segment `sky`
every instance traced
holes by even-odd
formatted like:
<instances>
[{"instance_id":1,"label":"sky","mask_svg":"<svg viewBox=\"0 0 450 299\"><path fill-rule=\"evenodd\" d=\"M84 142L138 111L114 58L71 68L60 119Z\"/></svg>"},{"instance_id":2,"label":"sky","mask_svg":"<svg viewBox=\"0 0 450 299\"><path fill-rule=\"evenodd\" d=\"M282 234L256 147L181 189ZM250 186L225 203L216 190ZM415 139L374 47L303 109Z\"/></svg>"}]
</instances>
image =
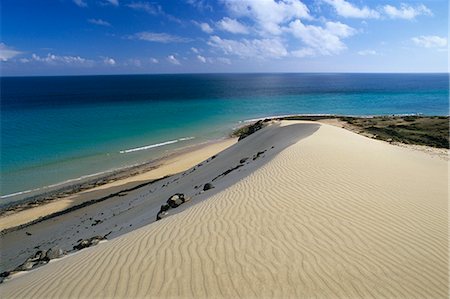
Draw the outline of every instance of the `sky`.
<instances>
[{"instance_id":1,"label":"sky","mask_svg":"<svg viewBox=\"0 0 450 299\"><path fill-rule=\"evenodd\" d=\"M448 72L448 0L393 1L389 0L1 0L0 71L2 76L121 74L246 72Z\"/></svg>"}]
</instances>

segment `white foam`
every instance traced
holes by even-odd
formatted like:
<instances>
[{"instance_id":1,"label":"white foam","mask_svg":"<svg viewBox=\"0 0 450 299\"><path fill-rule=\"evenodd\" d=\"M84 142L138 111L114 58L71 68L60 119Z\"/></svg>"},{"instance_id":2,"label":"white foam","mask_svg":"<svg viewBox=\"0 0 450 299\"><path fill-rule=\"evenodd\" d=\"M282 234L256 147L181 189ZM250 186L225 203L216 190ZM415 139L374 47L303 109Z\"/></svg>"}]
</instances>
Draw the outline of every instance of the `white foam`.
<instances>
[{"instance_id":1,"label":"white foam","mask_svg":"<svg viewBox=\"0 0 450 299\"><path fill-rule=\"evenodd\" d=\"M166 141L161 143L153 144L140 147L123 150L120 151L121 154L139 151L146 150L153 148L164 146L170 144L176 143L180 141L184 141L193 139L196 137L185 137L174 140Z\"/></svg>"}]
</instances>

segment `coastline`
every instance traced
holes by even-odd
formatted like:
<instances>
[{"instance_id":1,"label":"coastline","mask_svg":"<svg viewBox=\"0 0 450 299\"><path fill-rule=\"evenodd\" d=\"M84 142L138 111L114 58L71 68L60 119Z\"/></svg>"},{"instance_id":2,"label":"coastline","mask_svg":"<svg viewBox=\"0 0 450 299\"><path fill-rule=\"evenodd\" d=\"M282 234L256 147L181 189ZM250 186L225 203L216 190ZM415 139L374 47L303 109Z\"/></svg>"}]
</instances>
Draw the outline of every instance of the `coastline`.
<instances>
[{"instance_id":1,"label":"coastline","mask_svg":"<svg viewBox=\"0 0 450 299\"><path fill-rule=\"evenodd\" d=\"M213 155L223 150L237 142L237 138L228 136L217 140L213 140L176 149L160 158L136 165L129 166L121 169L110 171L102 175L88 175L95 177L75 184L68 184L62 187L1 206L0 211L0 233L6 233L3 231L25 226L40 219L44 220L53 214L71 210L101 201L144 184L172 175L190 168ZM235 132L252 123L265 120L277 120L302 119L343 128L372 139L377 139L375 135L366 132L342 119L349 118L369 119L380 116L373 115L359 116L327 114L323 114L292 114L269 116L241 121L238 126L234 128ZM389 144L422 152L446 161L450 161L449 150L444 148L439 148L423 145L417 145L388 141ZM424 117L417 114L402 114L400 115L391 115L385 117ZM178 163L183 159L188 159L189 163Z\"/></svg>"},{"instance_id":2,"label":"coastline","mask_svg":"<svg viewBox=\"0 0 450 299\"><path fill-rule=\"evenodd\" d=\"M227 138L219 140L212 140L208 142L193 145L179 149L163 157L137 166L133 166L120 170L115 171L111 174L81 183L69 186L22 200L5 207L0 210L0 234L7 230L22 226L55 213L59 213L65 210L78 206L82 207L83 204L90 201L94 204L96 199L101 199L105 197L118 194L122 191L135 188L140 185L150 183L155 180L163 178L188 169L214 155L230 146L236 142L236 138Z\"/></svg>"}]
</instances>

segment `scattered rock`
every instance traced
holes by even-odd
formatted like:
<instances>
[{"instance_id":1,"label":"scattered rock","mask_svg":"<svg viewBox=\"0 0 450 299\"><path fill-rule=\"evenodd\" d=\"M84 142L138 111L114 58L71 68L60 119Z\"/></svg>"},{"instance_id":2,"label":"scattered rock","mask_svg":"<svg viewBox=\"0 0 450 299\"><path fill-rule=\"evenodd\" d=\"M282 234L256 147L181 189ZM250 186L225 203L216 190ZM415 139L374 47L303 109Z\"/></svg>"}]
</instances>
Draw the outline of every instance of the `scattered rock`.
<instances>
[{"instance_id":1,"label":"scattered rock","mask_svg":"<svg viewBox=\"0 0 450 299\"><path fill-rule=\"evenodd\" d=\"M158 213L156 219L157 221L161 219L166 217L168 214L168 212L166 211L161 211L159 212Z\"/></svg>"},{"instance_id":2,"label":"scattered rock","mask_svg":"<svg viewBox=\"0 0 450 299\"><path fill-rule=\"evenodd\" d=\"M46 252L45 257L49 259L50 260L60 258L66 254L62 249L57 247L52 247L54 248L51 248Z\"/></svg>"},{"instance_id":3,"label":"scattered rock","mask_svg":"<svg viewBox=\"0 0 450 299\"><path fill-rule=\"evenodd\" d=\"M226 175L239 168L245 165L241 164L240 164L232 168L227 170L221 174L217 176L213 179L212 180L213 182L221 177Z\"/></svg>"},{"instance_id":4,"label":"scattered rock","mask_svg":"<svg viewBox=\"0 0 450 299\"><path fill-rule=\"evenodd\" d=\"M238 162L241 164L245 163L249 158L247 157L243 158Z\"/></svg>"},{"instance_id":5,"label":"scattered rock","mask_svg":"<svg viewBox=\"0 0 450 299\"><path fill-rule=\"evenodd\" d=\"M162 205L159 212L157 214L156 220L159 220L163 218L169 214L168 210L172 208L176 208L190 199L185 197L183 193L177 193L173 195L166 201L166 204Z\"/></svg>"},{"instance_id":6,"label":"scattered rock","mask_svg":"<svg viewBox=\"0 0 450 299\"><path fill-rule=\"evenodd\" d=\"M67 253L60 248L54 247L46 251L41 250L37 251L34 255L26 259L26 261L11 271L7 271L0 274L0 282L3 282L4 278L5 278L14 273L22 271L28 271L41 265L48 263L50 260L62 257Z\"/></svg>"},{"instance_id":7,"label":"scattered rock","mask_svg":"<svg viewBox=\"0 0 450 299\"><path fill-rule=\"evenodd\" d=\"M24 263L20 265L16 268L15 267L14 272L24 271L28 271L30 270L37 265L37 262L27 261L24 262Z\"/></svg>"},{"instance_id":8,"label":"scattered rock","mask_svg":"<svg viewBox=\"0 0 450 299\"><path fill-rule=\"evenodd\" d=\"M260 157L260 156L266 152L266 150L262 151L261 151L256 154L253 156L253 160L255 160Z\"/></svg>"},{"instance_id":9,"label":"scattered rock","mask_svg":"<svg viewBox=\"0 0 450 299\"><path fill-rule=\"evenodd\" d=\"M172 208L175 208L184 203L185 201L184 194L180 193L178 193L173 195L167 200L167 204Z\"/></svg>"},{"instance_id":10,"label":"scattered rock","mask_svg":"<svg viewBox=\"0 0 450 299\"><path fill-rule=\"evenodd\" d=\"M30 232L26 232L26 235L31 236L32 234Z\"/></svg>"},{"instance_id":11,"label":"scattered rock","mask_svg":"<svg viewBox=\"0 0 450 299\"><path fill-rule=\"evenodd\" d=\"M80 250L89 247L97 245L100 241L105 239L105 237L99 236L95 236L93 237L79 241L79 243L75 246L72 248L75 250Z\"/></svg>"},{"instance_id":12,"label":"scattered rock","mask_svg":"<svg viewBox=\"0 0 450 299\"><path fill-rule=\"evenodd\" d=\"M98 219L94 221L95 222L91 224L91 226L95 226L103 222L102 220L98 220Z\"/></svg>"},{"instance_id":13,"label":"scattered rock","mask_svg":"<svg viewBox=\"0 0 450 299\"><path fill-rule=\"evenodd\" d=\"M170 209L170 205L169 204L165 204L161 206L160 210L157 215L156 219L157 221L163 218L168 215L168 212L166 212Z\"/></svg>"},{"instance_id":14,"label":"scattered rock","mask_svg":"<svg viewBox=\"0 0 450 299\"><path fill-rule=\"evenodd\" d=\"M207 191L207 190L215 188L213 184L209 183L206 183L203 188L203 191Z\"/></svg>"}]
</instances>

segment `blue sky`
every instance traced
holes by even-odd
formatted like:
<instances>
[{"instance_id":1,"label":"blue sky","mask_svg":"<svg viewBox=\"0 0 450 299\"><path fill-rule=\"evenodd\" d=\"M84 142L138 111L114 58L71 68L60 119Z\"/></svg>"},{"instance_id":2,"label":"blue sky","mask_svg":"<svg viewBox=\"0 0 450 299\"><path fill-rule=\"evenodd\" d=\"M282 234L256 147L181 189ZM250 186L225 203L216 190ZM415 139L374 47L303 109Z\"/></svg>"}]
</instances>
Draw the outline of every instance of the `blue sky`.
<instances>
[{"instance_id":1,"label":"blue sky","mask_svg":"<svg viewBox=\"0 0 450 299\"><path fill-rule=\"evenodd\" d=\"M134 74L149 73L242 72L448 72L448 0L400 1L378 0L135 0L1 0L1 16L0 63L2 75Z\"/></svg>"}]
</instances>

